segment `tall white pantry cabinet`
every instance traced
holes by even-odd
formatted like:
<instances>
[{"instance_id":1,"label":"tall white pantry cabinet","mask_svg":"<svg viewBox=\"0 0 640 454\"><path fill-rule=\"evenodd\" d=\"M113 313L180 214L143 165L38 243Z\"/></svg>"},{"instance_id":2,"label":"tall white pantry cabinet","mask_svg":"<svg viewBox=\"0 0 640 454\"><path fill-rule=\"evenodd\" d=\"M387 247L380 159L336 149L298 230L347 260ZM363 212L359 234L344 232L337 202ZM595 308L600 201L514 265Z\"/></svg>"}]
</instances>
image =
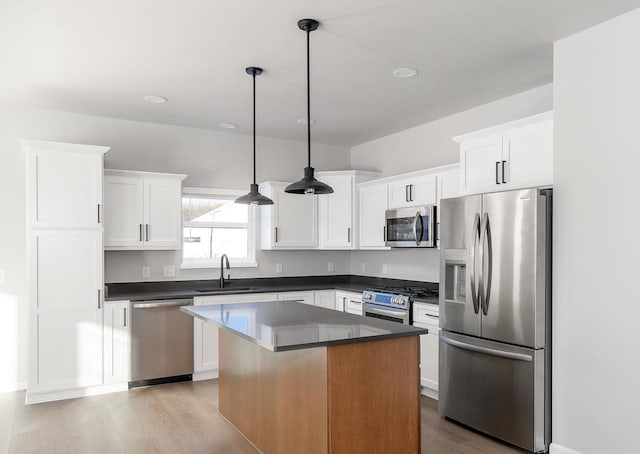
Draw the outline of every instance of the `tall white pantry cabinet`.
<instances>
[{"instance_id":1,"label":"tall white pantry cabinet","mask_svg":"<svg viewBox=\"0 0 640 454\"><path fill-rule=\"evenodd\" d=\"M26 154L27 172L28 295L30 311L30 327L29 368L26 401L30 403L75 396L74 391L103 384L103 347L102 316L104 279L103 274L103 237L102 214L103 158L109 147L52 142L22 140L21 145Z\"/></svg>"}]
</instances>

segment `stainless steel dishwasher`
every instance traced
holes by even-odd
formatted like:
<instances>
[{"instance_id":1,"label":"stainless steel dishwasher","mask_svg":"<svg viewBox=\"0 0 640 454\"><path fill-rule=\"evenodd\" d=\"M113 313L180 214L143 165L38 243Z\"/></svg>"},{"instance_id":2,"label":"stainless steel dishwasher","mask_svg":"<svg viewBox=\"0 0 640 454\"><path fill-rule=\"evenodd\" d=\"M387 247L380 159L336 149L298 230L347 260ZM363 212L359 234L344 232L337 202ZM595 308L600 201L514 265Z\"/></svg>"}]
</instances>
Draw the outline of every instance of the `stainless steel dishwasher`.
<instances>
[{"instance_id":1,"label":"stainless steel dishwasher","mask_svg":"<svg viewBox=\"0 0 640 454\"><path fill-rule=\"evenodd\" d=\"M180 307L193 305L193 299L173 299L135 302L133 306L131 321L132 325L131 356L131 380L128 388L179 381L191 380L193 372L193 318L180 311Z\"/></svg>"}]
</instances>

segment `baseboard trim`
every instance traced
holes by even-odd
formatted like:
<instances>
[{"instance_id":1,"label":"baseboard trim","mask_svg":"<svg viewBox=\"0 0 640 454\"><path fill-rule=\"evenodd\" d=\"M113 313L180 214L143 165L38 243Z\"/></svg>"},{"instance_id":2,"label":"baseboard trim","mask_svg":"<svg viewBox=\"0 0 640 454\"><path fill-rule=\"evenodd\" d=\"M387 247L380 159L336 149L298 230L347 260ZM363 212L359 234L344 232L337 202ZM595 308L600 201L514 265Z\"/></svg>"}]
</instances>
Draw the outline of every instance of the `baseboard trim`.
<instances>
[{"instance_id":1,"label":"baseboard trim","mask_svg":"<svg viewBox=\"0 0 640 454\"><path fill-rule=\"evenodd\" d=\"M550 448L550 454L583 454L578 451L565 447L556 443L551 443Z\"/></svg>"},{"instance_id":2,"label":"baseboard trim","mask_svg":"<svg viewBox=\"0 0 640 454\"><path fill-rule=\"evenodd\" d=\"M436 391L430 388L423 386L421 388L421 394L432 399L437 400L438 400L438 391Z\"/></svg>"},{"instance_id":3,"label":"baseboard trim","mask_svg":"<svg viewBox=\"0 0 640 454\"><path fill-rule=\"evenodd\" d=\"M12 382L14 383L9 383L1 384L0 387L0 394L4 393L8 393L17 391L21 391L26 389L26 382Z\"/></svg>"},{"instance_id":4,"label":"baseboard trim","mask_svg":"<svg viewBox=\"0 0 640 454\"><path fill-rule=\"evenodd\" d=\"M192 376L192 381L199 381L219 378L219 371L217 370L212 370L208 371L194 372Z\"/></svg>"},{"instance_id":5,"label":"baseboard trim","mask_svg":"<svg viewBox=\"0 0 640 454\"><path fill-rule=\"evenodd\" d=\"M123 383L104 385L92 387L58 391L51 392L31 393L27 391L25 402L27 404L35 404L54 401L104 394L123 391L128 391L128 383Z\"/></svg>"}]
</instances>

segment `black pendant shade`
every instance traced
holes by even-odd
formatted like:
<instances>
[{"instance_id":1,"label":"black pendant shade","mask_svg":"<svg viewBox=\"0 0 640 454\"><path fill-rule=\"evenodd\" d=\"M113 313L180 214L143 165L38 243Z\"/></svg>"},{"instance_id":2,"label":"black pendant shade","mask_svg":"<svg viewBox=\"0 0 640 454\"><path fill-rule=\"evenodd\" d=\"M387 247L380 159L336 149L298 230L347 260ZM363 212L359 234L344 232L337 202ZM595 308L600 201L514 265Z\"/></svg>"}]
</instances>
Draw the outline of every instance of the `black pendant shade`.
<instances>
[{"instance_id":1,"label":"black pendant shade","mask_svg":"<svg viewBox=\"0 0 640 454\"><path fill-rule=\"evenodd\" d=\"M256 102L255 78L263 72L262 68L254 67L249 67L245 69L246 73L252 76L253 82L253 183L251 184L249 193L238 198L233 202L240 204L263 205L272 205L274 202L269 198L259 193L257 184L256 183L256 125Z\"/></svg>"},{"instance_id":2,"label":"black pendant shade","mask_svg":"<svg viewBox=\"0 0 640 454\"><path fill-rule=\"evenodd\" d=\"M311 139L310 130L311 126L310 107L310 53L309 38L310 32L318 28L319 22L313 19L303 19L298 22L298 28L306 32L307 40L307 142L308 166L304 168L304 177L300 180L291 184L285 188L285 192L296 194L327 194L335 192L330 186L317 180L314 176L314 169L311 165Z\"/></svg>"}]
</instances>

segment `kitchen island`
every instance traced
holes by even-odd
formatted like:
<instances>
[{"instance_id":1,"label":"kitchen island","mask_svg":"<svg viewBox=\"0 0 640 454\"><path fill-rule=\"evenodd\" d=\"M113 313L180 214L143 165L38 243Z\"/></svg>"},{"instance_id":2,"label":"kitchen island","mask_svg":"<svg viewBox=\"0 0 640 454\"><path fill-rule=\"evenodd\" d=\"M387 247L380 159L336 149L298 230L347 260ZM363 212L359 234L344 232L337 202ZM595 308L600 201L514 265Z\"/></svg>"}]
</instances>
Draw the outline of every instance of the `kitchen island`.
<instances>
[{"instance_id":1,"label":"kitchen island","mask_svg":"<svg viewBox=\"0 0 640 454\"><path fill-rule=\"evenodd\" d=\"M426 334L427 330L368 317L354 315L289 301L277 301L184 307L183 312L219 326L219 355L220 367L218 412L261 451L267 453L387 453L391 452L420 453L419 370L419 335Z\"/></svg>"}]
</instances>

